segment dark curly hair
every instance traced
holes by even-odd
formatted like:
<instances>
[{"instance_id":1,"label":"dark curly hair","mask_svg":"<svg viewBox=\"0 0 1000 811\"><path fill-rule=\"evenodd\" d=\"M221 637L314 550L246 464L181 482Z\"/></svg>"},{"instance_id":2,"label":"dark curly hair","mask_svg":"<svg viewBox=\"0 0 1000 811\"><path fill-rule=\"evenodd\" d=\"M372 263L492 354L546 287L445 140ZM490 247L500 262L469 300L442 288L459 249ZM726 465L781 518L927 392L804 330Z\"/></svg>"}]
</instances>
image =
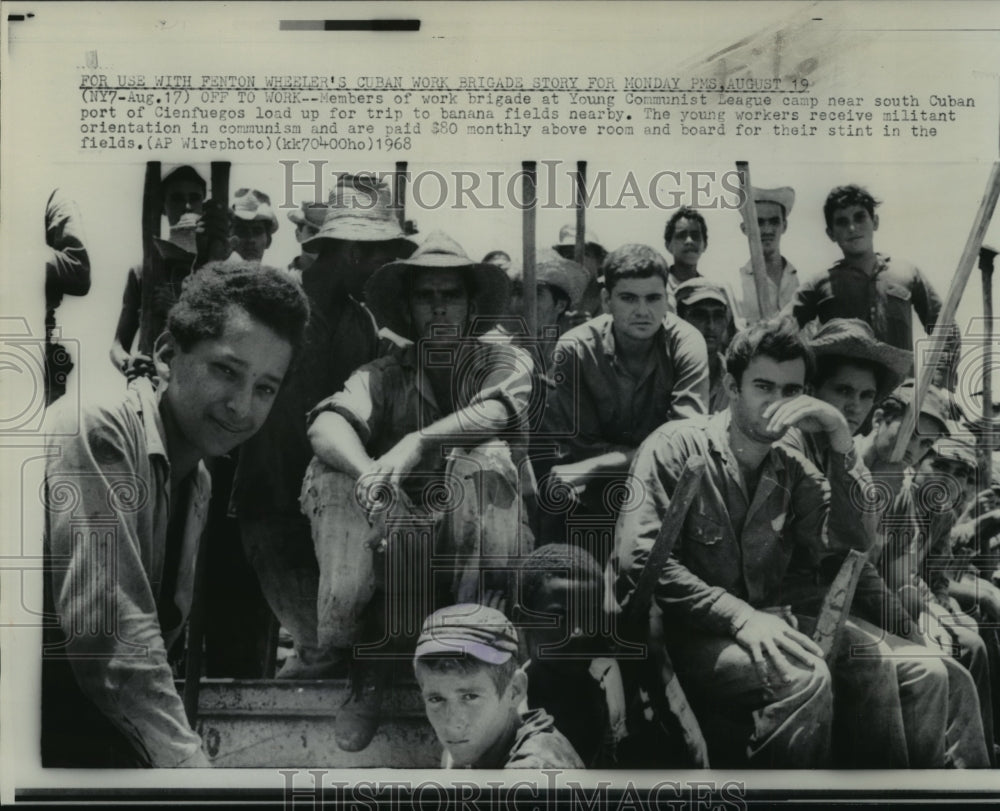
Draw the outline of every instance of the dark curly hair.
<instances>
[{"instance_id":1,"label":"dark curly hair","mask_svg":"<svg viewBox=\"0 0 1000 811\"><path fill-rule=\"evenodd\" d=\"M704 242L707 247L708 241L708 232L707 223L703 215L696 209L689 206L683 206L674 213L667 221L664 232L664 242L669 243L673 238L676 228L677 222L682 218L686 218L698 222L701 228L702 236Z\"/></svg>"},{"instance_id":2,"label":"dark curly hair","mask_svg":"<svg viewBox=\"0 0 1000 811\"><path fill-rule=\"evenodd\" d=\"M815 373L815 356L809 345L801 336L797 322L790 316L778 316L771 319L759 322L736 334L729 346L726 356L726 370L734 378L738 385L742 383L742 376L753 359L759 356L766 356L778 362L783 362L801 358L805 362L806 380L812 379Z\"/></svg>"},{"instance_id":3,"label":"dark curly hair","mask_svg":"<svg viewBox=\"0 0 1000 811\"><path fill-rule=\"evenodd\" d=\"M831 228L834 214L837 210L851 206L861 206L867 211L870 217L874 218L875 209L880 203L864 188L854 184L835 187L828 195L824 203L823 212L827 228Z\"/></svg>"},{"instance_id":4,"label":"dark curly hair","mask_svg":"<svg viewBox=\"0 0 1000 811\"><path fill-rule=\"evenodd\" d=\"M208 263L190 276L177 302L170 310L166 328L183 351L189 351L198 341L219 338L225 330L231 307L238 307L288 341L293 351L293 359L298 356L304 342L306 325L309 317L309 303L299 283L285 271L243 260Z\"/></svg>"},{"instance_id":5,"label":"dark curly hair","mask_svg":"<svg viewBox=\"0 0 1000 811\"><path fill-rule=\"evenodd\" d=\"M646 245L631 243L623 246L608 254L601 265L601 272L604 277L604 287L610 293L617 282L623 279L659 277L666 285L669 272L666 262L658 252Z\"/></svg>"}]
</instances>

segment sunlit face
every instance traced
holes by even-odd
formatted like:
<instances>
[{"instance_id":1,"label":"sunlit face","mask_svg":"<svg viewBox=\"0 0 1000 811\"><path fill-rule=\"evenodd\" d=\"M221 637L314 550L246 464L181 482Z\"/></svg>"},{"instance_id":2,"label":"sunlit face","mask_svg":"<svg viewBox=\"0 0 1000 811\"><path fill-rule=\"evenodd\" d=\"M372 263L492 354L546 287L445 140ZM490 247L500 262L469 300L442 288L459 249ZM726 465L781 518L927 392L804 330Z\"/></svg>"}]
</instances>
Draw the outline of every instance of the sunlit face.
<instances>
[{"instance_id":1,"label":"sunlit face","mask_svg":"<svg viewBox=\"0 0 1000 811\"><path fill-rule=\"evenodd\" d=\"M911 466L920 461L937 439L945 433L944 427L935 419L925 414L921 414L914 432L901 461L905 468ZM883 461L889 461L902 423L902 416L886 421L880 409L877 409L872 419L874 436L873 445L877 457Z\"/></svg>"},{"instance_id":2,"label":"sunlit face","mask_svg":"<svg viewBox=\"0 0 1000 811\"><path fill-rule=\"evenodd\" d=\"M240 308L232 306L224 330L219 338L200 340L186 352L168 338L168 383L161 407L167 410L179 433L177 441L201 457L214 457L224 455L256 433L267 417L292 357L292 348L289 342Z\"/></svg>"},{"instance_id":3,"label":"sunlit face","mask_svg":"<svg viewBox=\"0 0 1000 811\"><path fill-rule=\"evenodd\" d=\"M873 241L874 233L878 228L878 216L869 215L868 211L861 205L852 205L834 211L831 220L831 226L826 229L828 237L838 244L845 257L867 255L874 251Z\"/></svg>"},{"instance_id":4,"label":"sunlit face","mask_svg":"<svg viewBox=\"0 0 1000 811\"><path fill-rule=\"evenodd\" d=\"M418 661L415 670L428 719L443 747L448 750L457 768L475 764L518 724L517 707L523 697L524 673L519 671L500 695L486 665L469 672L435 672Z\"/></svg>"},{"instance_id":5,"label":"sunlit face","mask_svg":"<svg viewBox=\"0 0 1000 811\"><path fill-rule=\"evenodd\" d=\"M833 375L824 381L816 390L816 397L834 406L843 414L853 434L860 428L874 405L877 384L874 372L870 369L849 364L842 364Z\"/></svg>"},{"instance_id":6,"label":"sunlit face","mask_svg":"<svg viewBox=\"0 0 1000 811\"><path fill-rule=\"evenodd\" d=\"M801 358L785 361L778 361L765 355L759 355L752 359L743 374L739 384L728 374L726 382L732 419L743 434L754 442L771 444L781 437L788 428L775 432L766 429L770 420L761 415L770 406L796 397L803 393L805 385L805 362Z\"/></svg>"},{"instance_id":7,"label":"sunlit face","mask_svg":"<svg viewBox=\"0 0 1000 811\"><path fill-rule=\"evenodd\" d=\"M780 204L766 201L756 202L757 219L760 232L762 249L765 256L772 256L780 251L780 243L781 237L787 229L787 222L785 218L783 209Z\"/></svg>"},{"instance_id":8,"label":"sunlit face","mask_svg":"<svg viewBox=\"0 0 1000 811\"><path fill-rule=\"evenodd\" d=\"M700 223L686 217L682 217L676 221L672 237L666 244L666 248L673 258L675 262L690 267L695 267L700 257L705 252L706 244Z\"/></svg>"},{"instance_id":9,"label":"sunlit face","mask_svg":"<svg viewBox=\"0 0 1000 811\"><path fill-rule=\"evenodd\" d=\"M667 313L668 305L665 280L655 275L645 278L624 278L617 281L609 293L606 289L601 293L607 310L613 317L615 334L637 341L647 341L656 333Z\"/></svg>"},{"instance_id":10,"label":"sunlit face","mask_svg":"<svg viewBox=\"0 0 1000 811\"><path fill-rule=\"evenodd\" d=\"M234 249L244 260L260 262L265 251L270 245L271 237L267 222L260 220L245 220L234 217L232 225L232 231L234 243Z\"/></svg>"},{"instance_id":11,"label":"sunlit face","mask_svg":"<svg viewBox=\"0 0 1000 811\"><path fill-rule=\"evenodd\" d=\"M460 271L455 269L429 269L415 272L412 278L410 293L410 312L414 335L419 338L431 337L435 327L458 326L458 334L463 334L472 310L467 289Z\"/></svg>"},{"instance_id":12,"label":"sunlit face","mask_svg":"<svg viewBox=\"0 0 1000 811\"><path fill-rule=\"evenodd\" d=\"M171 226L175 225L185 213L201 214L203 210L204 196L204 190L199 184L191 180L182 179L168 183L164 193L163 210Z\"/></svg>"},{"instance_id":13,"label":"sunlit face","mask_svg":"<svg viewBox=\"0 0 1000 811\"><path fill-rule=\"evenodd\" d=\"M701 332L705 340L709 354L714 354L718 352L725 339L729 324L729 311L726 305L714 300L703 300L684 307L683 318Z\"/></svg>"}]
</instances>

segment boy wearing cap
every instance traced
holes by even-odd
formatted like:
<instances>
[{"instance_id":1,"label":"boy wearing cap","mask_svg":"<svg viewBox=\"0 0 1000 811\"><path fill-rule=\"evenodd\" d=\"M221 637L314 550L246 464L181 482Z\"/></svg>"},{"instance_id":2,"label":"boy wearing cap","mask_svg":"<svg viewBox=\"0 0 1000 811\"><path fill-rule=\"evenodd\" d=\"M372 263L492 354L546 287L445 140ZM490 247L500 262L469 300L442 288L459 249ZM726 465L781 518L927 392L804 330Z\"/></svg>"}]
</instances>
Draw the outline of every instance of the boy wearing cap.
<instances>
[{"instance_id":1,"label":"boy wearing cap","mask_svg":"<svg viewBox=\"0 0 1000 811\"><path fill-rule=\"evenodd\" d=\"M303 478L313 453L306 432L305 415L323 399L340 390L353 371L381 354L377 327L370 311L350 294L349 283L354 273L367 274L387 261L410 254L415 246L405 238L393 211L389 186L351 175L343 175L331 195L320 231L303 242L303 250L317 254L317 259L302 271L301 282L312 308L303 355L279 393L270 417L259 433L241 448L233 496L244 548L272 611L294 640L294 652L279 672L281 678L323 678L343 671L346 665L340 653L321 646L317 636L317 607L319 572L308 520L300 513L299 498Z\"/></svg>"},{"instance_id":2,"label":"boy wearing cap","mask_svg":"<svg viewBox=\"0 0 1000 811\"><path fill-rule=\"evenodd\" d=\"M519 708L527 693L528 679L518 662L518 635L510 621L499 610L476 604L457 604L440 609L426 618L416 647L413 664L428 718L444 749L442 767L447 768L505 769L581 769L585 766L568 740L555 728L552 718L541 708L520 715Z\"/></svg>"},{"instance_id":3,"label":"boy wearing cap","mask_svg":"<svg viewBox=\"0 0 1000 811\"><path fill-rule=\"evenodd\" d=\"M551 487L569 487L599 514L609 517L601 486L621 482L638 445L662 422L706 413L709 391L708 362L704 339L694 327L667 311L667 267L661 256L649 246L629 243L608 255L602 268L606 280L602 298L609 312L567 332L557 341L551 375L556 382L547 399L542 430L533 440L558 442L557 463L550 472ZM610 548L589 550L603 564ZM545 534L556 539L563 534L554 527Z\"/></svg>"},{"instance_id":4,"label":"boy wearing cap","mask_svg":"<svg viewBox=\"0 0 1000 811\"><path fill-rule=\"evenodd\" d=\"M706 343L710 381L708 413L713 414L724 409L729 402L723 381L725 372L723 351L729 330L731 321L727 295L723 289L702 277L696 277L680 284L675 291L677 315L698 329Z\"/></svg>"},{"instance_id":5,"label":"boy wearing cap","mask_svg":"<svg viewBox=\"0 0 1000 811\"><path fill-rule=\"evenodd\" d=\"M302 486L302 510L310 519L320 570L319 634L321 643L347 656L355 644L404 637L407 630L386 628L387 616L424 616L434 603L475 600L486 583L499 578L487 570L519 555L521 543L531 546L520 495L526 443L522 423L530 401L532 366L531 358L495 331L476 334L506 311L509 281L497 266L472 262L458 244L441 232L431 233L409 259L386 264L373 274L367 286L367 299L378 322L400 338L400 344L383 357L356 370L341 390L314 406L309 416L309 438L315 455ZM389 676L384 660L355 656L352 671L353 693L338 715L335 731L338 745L349 752L365 748L378 726L382 692ZM406 541L391 531L398 520L423 527L418 540ZM430 545L438 561L448 559L446 568L431 571ZM414 609L405 601L411 598L420 604Z\"/></svg>"},{"instance_id":6,"label":"boy wearing cap","mask_svg":"<svg viewBox=\"0 0 1000 811\"><path fill-rule=\"evenodd\" d=\"M828 195L823 207L827 236L842 250L843 258L826 271L815 276L800 287L786 310L793 315L802 327L817 317L822 324L834 317L857 318L869 323L879 341L913 352L912 313L916 312L927 334L935 327L942 306L938 295L914 265L876 252L874 246L874 235L880 223L875 210L879 204L869 192L856 185L835 187ZM936 366L957 358L957 335L953 335L951 348Z\"/></svg>"},{"instance_id":7,"label":"boy wearing cap","mask_svg":"<svg viewBox=\"0 0 1000 811\"><path fill-rule=\"evenodd\" d=\"M718 414L665 423L638 448L630 472L641 495L620 512L615 537L616 590L620 605L627 609L687 459L701 455L707 464L679 537L657 581L652 597L663 616L665 644L681 683L700 719L722 713L731 724L752 713L753 727L744 753L731 752L734 761L775 768L813 768L829 766L832 704L831 678L820 647L797 629L795 621L782 607L782 581L793 560L817 561L826 550L828 530L848 532L854 517L829 510L829 485L815 467L777 442L786 429L771 424L777 410L803 393L814 358L792 321L762 322L736 335L727 352L728 408ZM730 766L713 748L731 745L732 736L707 736L713 766Z\"/></svg>"},{"instance_id":8,"label":"boy wearing cap","mask_svg":"<svg viewBox=\"0 0 1000 811\"><path fill-rule=\"evenodd\" d=\"M231 208L233 250L247 261L261 261L264 253L270 245L279 225L268 195L255 189L241 188L236 191Z\"/></svg>"},{"instance_id":9,"label":"boy wearing cap","mask_svg":"<svg viewBox=\"0 0 1000 811\"><path fill-rule=\"evenodd\" d=\"M169 240L153 239L154 251L150 260L161 267L155 275L167 281L153 298L153 310L146 313L142 306L142 264L129 269L123 296L122 305L110 354L113 365L128 377L153 374L153 344L165 328L167 313L179 295L184 281L194 269L210 259L223 259L228 256L229 220L227 213L210 201L205 203L206 183L196 170L187 165L176 168L165 176L160 184L162 212L168 221L170 233ZM141 345L132 348L138 334Z\"/></svg>"},{"instance_id":10,"label":"boy wearing cap","mask_svg":"<svg viewBox=\"0 0 1000 811\"><path fill-rule=\"evenodd\" d=\"M186 287L168 317L167 330L156 345L157 390L146 377L83 406L58 404L48 412L49 450L45 482L45 599L47 616L58 618L58 624L46 626L42 673L42 764L47 767L210 766L198 735L190 728L167 658L167 650L182 633L191 605L199 543L205 523L211 486L204 460L226 454L254 433L264 421L301 342L309 307L299 287L282 271L255 265L212 263L203 268Z\"/></svg>"}]
</instances>

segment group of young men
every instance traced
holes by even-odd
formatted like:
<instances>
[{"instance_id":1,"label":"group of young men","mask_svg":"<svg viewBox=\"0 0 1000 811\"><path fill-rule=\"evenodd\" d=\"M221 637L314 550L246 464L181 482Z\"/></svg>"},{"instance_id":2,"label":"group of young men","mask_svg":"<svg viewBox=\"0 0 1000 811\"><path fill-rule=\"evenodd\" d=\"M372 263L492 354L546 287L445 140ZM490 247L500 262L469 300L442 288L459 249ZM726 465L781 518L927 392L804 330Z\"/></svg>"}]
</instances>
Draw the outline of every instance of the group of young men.
<instances>
[{"instance_id":1,"label":"group of young men","mask_svg":"<svg viewBox=\"0 0 1000 811\"><path fill-rule=\"evenodd\" d=\"M729 767L993 767L1000 605L990 541L1000 530L997 495L977 491L976 458L947 389L930 388L904 459L891 459L903 416L914 403L911 309L931 331L941 303L917 269L874 252L877 201L856 185L832 190L824 210L828 235L842 250L843 260L803 285L779 249L795 196L790 188L754 190L771 302L761 303L750 266L739 270L739 285L715 284L697 271L708 237L704 216L689 207L674 212L663 235L673 266L649 245L629 244L607 252L590 235L586 266L572 262L572 230L537 260L538 334L528 335L503 257L477 262L441 231L415 240L398 221L387 187L363 176L342 175L329 200L291 213L304 253L283 271L261 265L259 249L278 225L265 195L241 189L227 218L204 212L205 183L187 166L164 179L164 210L180 245L160 251L176 271L162 295L141 297L142 274L131 273L112 356L130 385L83 407L80 431L68 431L76 413L57 404L49 413L52 450L46 480L46 603L53 617L43 656L43 765L209 766L177 694L168 654L187 620L210 501L232 501L244 551L269 607L294 643L278 678L350 678L350 691L334 722L338 748L362 751L380 727L384 695L415 677L449 768ZM838 645L821 645L824 600L853 551L865 559ZM205 463L238 453L232 488L213 490ZM700 473L684 509L670 511L694 458Z\"/></svg>"}]
</instances>

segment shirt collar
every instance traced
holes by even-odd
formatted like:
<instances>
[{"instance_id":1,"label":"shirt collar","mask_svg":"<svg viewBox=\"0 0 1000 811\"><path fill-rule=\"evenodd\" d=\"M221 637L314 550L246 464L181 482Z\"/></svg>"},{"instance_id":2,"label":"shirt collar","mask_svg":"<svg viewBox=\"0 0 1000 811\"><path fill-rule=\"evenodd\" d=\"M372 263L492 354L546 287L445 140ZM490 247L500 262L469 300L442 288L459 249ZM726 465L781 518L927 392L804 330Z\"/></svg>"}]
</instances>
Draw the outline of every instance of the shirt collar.
<instances>
[{"instance_id":1,"label":"shirt collar","mask_svg":"<svg viewBox=\"0 0 1000 811\"><path fill-rule=\"evenodd\" d=\"M155 389L149 379L145 377L138 377L129 384L129 388L137 400L140 415L145 433L148 456L159 456L169 463L169 458L166 451L165 430L160 410L160 406L167 387L166 383Z\"/></svg>"}]
</instances>

